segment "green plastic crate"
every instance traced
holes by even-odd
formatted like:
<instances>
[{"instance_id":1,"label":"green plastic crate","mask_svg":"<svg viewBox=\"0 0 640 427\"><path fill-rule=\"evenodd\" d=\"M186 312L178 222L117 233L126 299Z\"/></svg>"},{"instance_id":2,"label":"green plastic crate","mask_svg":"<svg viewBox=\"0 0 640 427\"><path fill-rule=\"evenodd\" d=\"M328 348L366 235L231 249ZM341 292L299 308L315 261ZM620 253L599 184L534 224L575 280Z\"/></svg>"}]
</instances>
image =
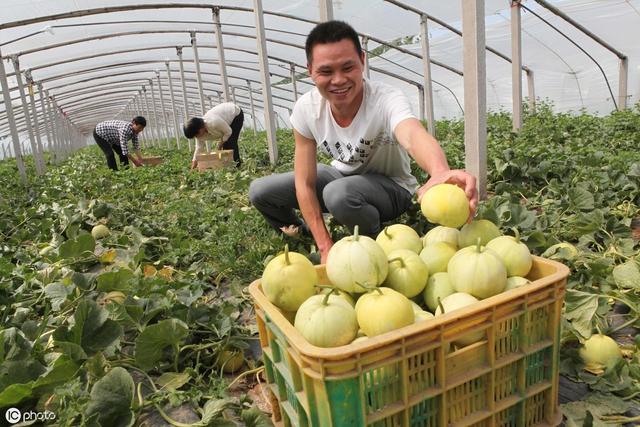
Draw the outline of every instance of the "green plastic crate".
<instances>
[{"instance_id":1,"label":"green plastic crate","mask_svg":"<svg viewBox=\"0 0 640 427\"><path fill-rule=\"evenodd\" d=\"M250 285L250 292L255 301L257 320L269 388L277 402L273 409L273 418L276 426L315 427L352 427L368 426L383 427L496 426L507 427L558 426L562 419L558 404L559 350L561 311L569 269L560 263L535 257L533 267L528 277L532 284L509 291L456 311L353 344L332 348L319 348L308 343L275 306L270 303L262 292L259 279ZM463 335L483 330L485 339L457 350L451 343ZM317 266L320 283L328 283L323 266Z\"/></svg>"}]
</instances>

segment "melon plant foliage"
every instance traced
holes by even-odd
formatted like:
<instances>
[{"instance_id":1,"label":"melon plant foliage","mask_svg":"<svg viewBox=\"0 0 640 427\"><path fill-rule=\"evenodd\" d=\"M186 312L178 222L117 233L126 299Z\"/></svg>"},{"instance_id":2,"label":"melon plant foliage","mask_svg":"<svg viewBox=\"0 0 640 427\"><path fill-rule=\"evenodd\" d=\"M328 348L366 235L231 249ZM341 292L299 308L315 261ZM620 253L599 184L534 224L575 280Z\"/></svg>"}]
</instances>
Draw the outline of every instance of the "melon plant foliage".
<instances>
[{"instance_id":1,"label":"melon plant foliage","mask_svg":"<svg viewBox=\"0 0 640 427\"><path fill-rule=\"evenodd\" d=\"M261 425L262 416L243 393L231 395L224 391L231 379L216 364L218 353L228 349L244 350L247 362L242 370L261 364L253 358L257 333L245 287L259 276L270 259L288 242L291 250L306 255L313 251L311 239L285 240L268 228L259 213L248 204L247 189L252 179L272 173L264 133L244 132L240 140L243 168L203 173L188 172L190 153L156 148L145 151L166 159L161 166L112 172L106 168L102 154L94 147L79 151L58 165L50 165L45 176L36 179L32 159L26 158L31 181L26 189L18 185L0 185L0 340L5 350L0 358L0 406L35 410L39 402L48 402L61 425L128 425L168 404L190 406L207 423L224 425L230 415L238 425ZM637 334L640 299L639 245L631 233L632 220L640 215L640 116L638 106L602 117L580 114L552 114L551 106L538 104L536 113L525 112L523 129L515 134L508 113L491 114L488 119L488 189L491 197L479 207L478 217L495 222L503 232L515 227L534 256L553 248L547 256L567 264L571 269L563 315L561 374L590 387L589 402L615 409L609 415L640 407L640 369L637 346L627 337ZM609 373L598 376L580 369L578 344L598 332L616 337L617 327L625 358ZM452 168L464 168L464 129L461 120L437 122L437 133ZM278 131L280 161L274 172L292 170L293 139L290 130ZM422 237L431 227L415 203L397 222L412 226ZM586 408L564 407L574 424L581 426L585 416L598 417L593 405ZM19 183L14 160L0 161L0 181ZM350 234L348 229L330 221L334 242ZM90 233L96 224L105 224L111 232L97 241ZM139 383L154 393L139 401L136 391ZM623 308L622 315L611 317L614 303ZM428 177L412 164L420 183ZM101 405L111 396L112 406Z\"/></svg>"}]
</instances>

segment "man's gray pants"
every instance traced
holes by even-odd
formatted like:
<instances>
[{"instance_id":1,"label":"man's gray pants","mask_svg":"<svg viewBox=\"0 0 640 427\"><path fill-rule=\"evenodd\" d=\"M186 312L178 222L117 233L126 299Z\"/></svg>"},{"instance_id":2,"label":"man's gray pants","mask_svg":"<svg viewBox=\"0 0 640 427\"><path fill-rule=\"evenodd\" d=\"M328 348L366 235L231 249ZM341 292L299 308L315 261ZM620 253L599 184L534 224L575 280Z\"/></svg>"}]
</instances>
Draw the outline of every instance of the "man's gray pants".
<instances>
[{"instance_id":1,"label":"man's gray pants","mask_svg":"<svg viewBox=\"0 0 640 427\"><path fill-rule=\"evenodd\" d=\"M352 231L355 225L359 225L359 233L374 237L381 231L381 223L395 219L407 210L411 204L412 195L388 177L378 174L344 175L329 165L317 164L316 192L323 213L329 213L340 223L346 226ZM261 213L272 227L277 230L284 226L293 225L299 226L303 223L294 210L299 208L295 190L294 172L288 172L258 178L251 183L249 190L250 201Z\"/></svg>"}]
</instances>

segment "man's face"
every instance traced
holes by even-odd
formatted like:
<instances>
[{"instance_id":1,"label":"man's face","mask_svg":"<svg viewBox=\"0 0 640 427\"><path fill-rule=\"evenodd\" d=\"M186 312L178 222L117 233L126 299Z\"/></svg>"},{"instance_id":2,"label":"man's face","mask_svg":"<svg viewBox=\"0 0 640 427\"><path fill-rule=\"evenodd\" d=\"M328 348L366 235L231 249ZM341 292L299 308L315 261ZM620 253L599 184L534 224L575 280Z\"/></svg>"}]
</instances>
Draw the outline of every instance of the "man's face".
<instances>
[{"instance_id":1,"label":"man's face","mask_svg":"<svg viewBox=\"0 0 640 427\"><path fill-rule=\"evenodd\" d=\"M203 126L198 132L196 135L197 138L203 138L207 136L208 134L206 127Z\"/></svg>"},{"instance_id":2,"label":"man's face","mask_svg":"<svg viewBox=\"0 0 640 427\"><path fill-rule=\"evenodd\" d=\"M359 56L353 43L350 39L344 39L339 42L315 45L312 50L312 62L308 66L308 70L321 95L328 100L331 106L339 109L347 107L358 108L362 100L363 86L363 73L364 53Z\"/></svg>"},{"instance_id":3,"label":"man's face","mask_svg":"<svg viewBox=\"0 0 640 427\"><path fill-rule=\"evenodd\" d=\"M142 125L134 122L132 122L132 128L135 134L139 134L145 128Z\"/></svg>"}]
</instances>

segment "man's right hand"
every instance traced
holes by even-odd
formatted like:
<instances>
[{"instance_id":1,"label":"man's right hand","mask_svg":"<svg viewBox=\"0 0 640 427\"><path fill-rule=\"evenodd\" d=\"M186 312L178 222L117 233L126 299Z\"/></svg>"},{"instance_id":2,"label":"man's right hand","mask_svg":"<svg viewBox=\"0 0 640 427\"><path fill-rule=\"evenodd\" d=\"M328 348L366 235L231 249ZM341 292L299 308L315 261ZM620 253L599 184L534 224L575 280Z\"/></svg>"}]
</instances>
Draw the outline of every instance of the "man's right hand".
<instances>
[{"instance_id":1,"label":"man's right hand","mask_svg":"<svg viewBox=\"0 0 640 427\"><path fill-rule=\"evenodd\" d=\"M324 245L323 247L319 249L321 256L321 264L326 264L327 258L328 258L328 254L332 246L333 246L333 242L329 240L328 244Z\"/></svg>"}]
</instances>

